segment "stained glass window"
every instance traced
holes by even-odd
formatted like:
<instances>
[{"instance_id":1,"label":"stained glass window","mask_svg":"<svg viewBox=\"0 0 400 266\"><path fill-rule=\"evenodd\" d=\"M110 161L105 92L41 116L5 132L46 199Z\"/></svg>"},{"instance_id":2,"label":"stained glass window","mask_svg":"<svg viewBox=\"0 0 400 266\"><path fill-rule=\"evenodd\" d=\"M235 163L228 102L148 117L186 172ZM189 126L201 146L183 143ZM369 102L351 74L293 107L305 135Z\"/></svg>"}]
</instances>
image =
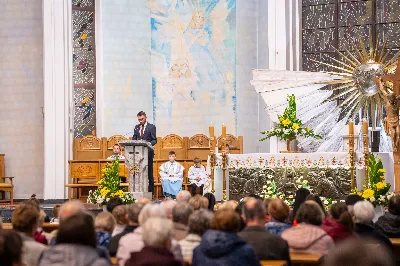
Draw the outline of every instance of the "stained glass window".
<instances>
[{"instance_id":1,"label":"stained glass window","mask_svg":"<svg viewBox=\"0 0 400 266\"><path fill-rule=\"evenodd\" d=\"M95 58L95 7L94 0L72 0L72 18L73 64L73 79L74 89L73 93L74 103L74 138L80 138L87 135L96 135L96 86L95 79L96 75Z\"/></svg>"},{"instance_id":2,"label":"stained glass window","mask_svg":"<svg viewBox=\"0 0 400 266\"><path fill-rule=\"evenodd\" d=\"M350 47L350 41L357 43L361 38L368 48L370 38L373 40L374 46L377 39L381 47L384 40L388 40L387 48L397 50L400 48L400 38L398 37L400 33L400 4L399 0L302 0L302 36L303 70L310 71L319 71L334 70L331 68L320 64L314 61L332 62L332 58L339 59L334 49L342 51Z\"/></svg>"}]
</instances>

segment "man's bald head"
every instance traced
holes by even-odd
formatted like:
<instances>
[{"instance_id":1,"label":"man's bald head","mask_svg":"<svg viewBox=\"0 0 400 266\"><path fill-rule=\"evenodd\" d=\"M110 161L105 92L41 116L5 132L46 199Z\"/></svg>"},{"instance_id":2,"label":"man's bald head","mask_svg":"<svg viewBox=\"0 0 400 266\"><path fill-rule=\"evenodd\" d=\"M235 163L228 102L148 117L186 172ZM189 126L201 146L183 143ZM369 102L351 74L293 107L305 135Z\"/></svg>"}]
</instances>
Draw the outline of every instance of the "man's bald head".
<instances>
[{"instance_id":1,"label":"man's bald head","mask_svg":"<svg viewBox=\"0 0 400 266\"><path fill-rule=\"evenodd\" d=\"M85 212L85 209L83 205L80 201L76 200L72 200L72 201L67 202L62 205L61 206L59 212L59 218L60 222L74 215Z\"/></svg>"},{"instance_id":2,"label":"man's bald head","mask_svg":"<svg viewBox=\"0 0 400 266\"><path fill-rule=\"evenodd\" d=\"M265 222L265 216L266 214L264 205L262 201L252 198L251 198L247 200L243 206L243 211L242 209L243 217L248 225L249 222L257 222L263 225Z\"/></svg>"},{"instance_id":3,"label":"man's bald head","mask_svg":"<svg viewBox=\"0 0 400 266\"><path fill-rule=\"evenodd\" d=\"M179 201L189 202L189 201L191 197L191 193L189 191L185 190L184 190L180 192L179 192L176 197L176 199L179 203Z\"/></svg>"},{"instance_id":4,"label":"man's bald head","mask_svg":"<svg viewBox=\"0 0 400 266\"><path fill-rule=\"evenodd\" d=\"M144 197L140 198L137 202L139 204L145 205L151 202L150 199Z\"/></svg>"},{"instance_id":5,"label":"man's bald head","mask_svg":"<svg viewBox=\"0 0 400 266\"><path fill-rule=\"evenodd\" d=\"M168 219L172 219L172 211L173 209L177 203L176 201L172 200L169 199L164 201L160 204L163 209L164 209L165 215L166 215Z\"/></svg>"}]
</instances>

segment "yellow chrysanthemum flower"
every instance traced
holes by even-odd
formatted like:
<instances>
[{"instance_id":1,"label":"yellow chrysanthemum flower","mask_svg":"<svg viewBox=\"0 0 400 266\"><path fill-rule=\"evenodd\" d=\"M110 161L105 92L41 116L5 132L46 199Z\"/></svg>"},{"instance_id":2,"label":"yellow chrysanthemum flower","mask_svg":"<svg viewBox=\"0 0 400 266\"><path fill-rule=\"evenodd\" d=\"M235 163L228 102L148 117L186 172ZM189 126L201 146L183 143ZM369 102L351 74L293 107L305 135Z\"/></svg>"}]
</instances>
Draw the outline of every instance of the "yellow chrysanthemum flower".
<instances>
[{"instance_id":1,"label":"yellow chrysanthemum flower","mask_svg":"<svg viewBox=\"0 0 400 266\"><path fill-rule=\"evenodd\" d=\"M283 117L279 117L279 121L282 122L284 120Z\"/></svg>"},{"instance_id":2,"label":"yellow chrysanthemum flower","mask_svg":"<svg viewBox=\"0 0 400 266\"><path fill-rule=\"evenodd\" d=\"M292 126L292 129L296 130L300 128L300 126L296 123L295 122Z\"/></svg>"},{"instance_id":3,"label":"yellow chrysanthemum flower","mask_svg":"<svg viewBox=\"0 0 400 266\"><path fill-rule=\"evenodd\" d=\"M371 189L367 189L363 192L362 196L364 199L368 199L374 196L374 191Z\"/></svg>"},{"instance_id":4,"label":"yellow chrysanthemum flower","mask_svg":"<svg viewBox=\"0 0 400 266\"><path fill-rule=\"evenodd\" d=\"M380 182L376 183L376 188L379 190L384 189L386 187L386 183L384 182Z\"/></svg>"},{"instance_id":5,"label":"yellow chrysanthemum flower","mask_svg":"<svg viewBox=\"0 0 400 266\"><path fill-rule=\"evenodd\" d=\"M386 170L385 169L381 169L377 171L381 173L386 173Z\"/></svg>"},{"instance_id":6,"label":"yellow chrysanthemum flower","mask_svg":"<svg viewBox=\"0 0 400 266\"><path fill-rule=\"evenodd\" d=\"M383 180L386 178L382 175L381 177L380 175L380 179Z\"/></svg>"},{"instance_id":7,"label":"yellow chrysanthemum flower","mask_svg":"<svg viewBox=\"0 0 400 266\"><path fill-rule=\"evenodd\" d=\"M362 196L362 192L357 192L357 195Z\"/></svg>"},{"instance_id":8,"label":"yellow chrysanthemum flower","mask_svg":"<svg viewBox=\"0 0 400 266\"><path fill-rule=\"evenodd\" d=\"M291 122L289 119L286 119L282 121L282 124L285 126L289 125Z\"/></svg>"}]
</instances>

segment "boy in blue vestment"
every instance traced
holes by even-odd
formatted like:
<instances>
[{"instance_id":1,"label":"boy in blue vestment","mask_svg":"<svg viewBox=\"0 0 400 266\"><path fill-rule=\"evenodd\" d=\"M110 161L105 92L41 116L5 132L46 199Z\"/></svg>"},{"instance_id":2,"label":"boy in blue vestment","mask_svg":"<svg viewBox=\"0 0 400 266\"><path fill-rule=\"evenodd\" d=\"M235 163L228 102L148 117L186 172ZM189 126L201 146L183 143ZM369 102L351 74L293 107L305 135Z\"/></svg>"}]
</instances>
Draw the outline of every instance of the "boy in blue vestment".
<instances>
[{"instance_id":1,"label":"boy in blue vestment","mask_svg":"<svg viewBox=\"0 0 400 266\"><path fill-rule=\"evenodd\" d=\"M175 198L176 196L182 189L183 172L184 168L182 165L175 161L176 155L174 151L169 151L169 162L163 163L160 167L160 174L161 180L164 196L169 197Z\"/></svg>"}]
</instances>

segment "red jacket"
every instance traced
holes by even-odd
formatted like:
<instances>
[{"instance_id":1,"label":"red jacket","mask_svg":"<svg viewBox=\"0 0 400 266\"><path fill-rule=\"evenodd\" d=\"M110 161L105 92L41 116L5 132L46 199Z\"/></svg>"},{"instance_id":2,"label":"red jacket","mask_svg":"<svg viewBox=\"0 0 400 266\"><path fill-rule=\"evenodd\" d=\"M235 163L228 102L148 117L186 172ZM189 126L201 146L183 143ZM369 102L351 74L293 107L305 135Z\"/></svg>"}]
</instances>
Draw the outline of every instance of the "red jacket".
<instances>
[{"instance_id":1,"label":"red jacket","mask_svg":"<svg viewBox=\"0 0 400 266\"><path fill-rule=\"evenodd\" d=\"M41 243L45 245L48 245L48 242L44 234L41 233L43 232L35 232L34 237L35 241Z\"/></svg>"},{"instance_id":2,"label":"red jacket","mask_svg":"<svg viewBox=\"0 0 400 266\"><path fill-rule=\"evenodd\" d=\"M347 229L344 225L335 221L335 220L331 218L327 218L323 221L322 228L335 242L337 242L343 240L349 237L356 237L356 235L352 232Z\"/></svg>"}]
</instances>

